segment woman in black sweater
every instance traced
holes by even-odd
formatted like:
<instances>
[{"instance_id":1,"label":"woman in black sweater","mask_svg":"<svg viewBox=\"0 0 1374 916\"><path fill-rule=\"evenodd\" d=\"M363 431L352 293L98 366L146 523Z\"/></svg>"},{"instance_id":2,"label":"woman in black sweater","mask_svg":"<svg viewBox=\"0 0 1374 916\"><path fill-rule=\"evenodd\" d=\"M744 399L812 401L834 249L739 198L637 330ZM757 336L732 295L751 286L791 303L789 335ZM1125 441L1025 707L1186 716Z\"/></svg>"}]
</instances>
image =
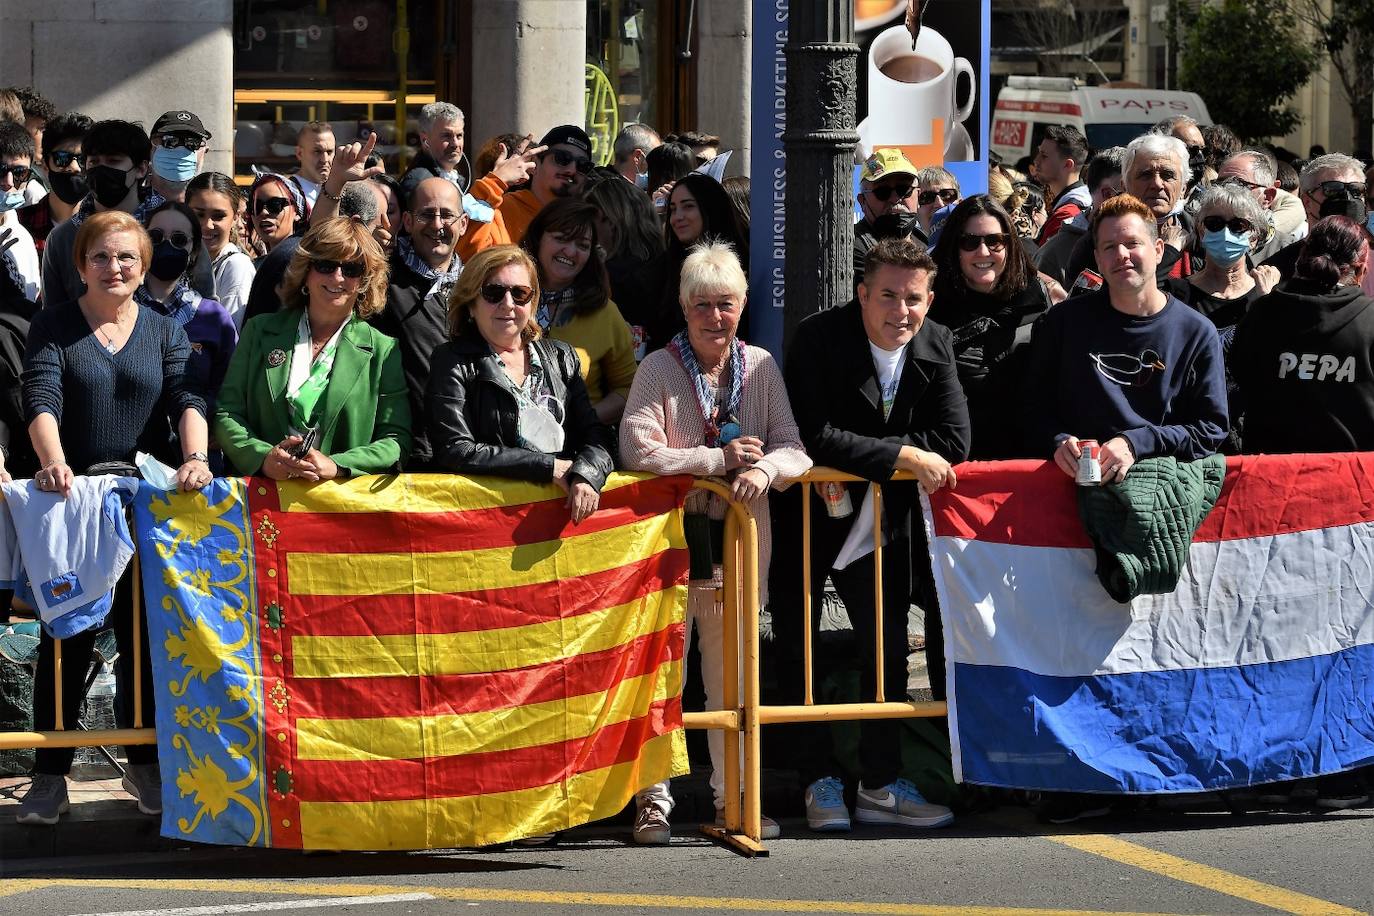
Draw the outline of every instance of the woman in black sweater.
<instances>
[{"instance_id":1,"label":"woman in black sweater","mask_svg":"<svg viewBox=\"0 0 1374 916\"><path fill-rule=\"evenodd\" d=\"M952 330L958 375L968 401L972 438L970 456L978 461L1028 456L1016 412L1033 322L1050 307L1049 297L1022 245L1018 243L1014 222L1001 205L985 194L964 199L950 215L932 254L938 267L929 317Z\"/></svg>"},{"instance_id":2,"label":"woman in black sweater","mask_svg":"<svg viewBox=\"0 0 1374 916\"><path fill-rule=\"evenodd\" d=\"M181 452L176 478L181 490L199 489L210 482L204 399L186 383L185 368L191 345L177 321L138 306L133 299L152 257L152 245L141 225L129 214L113 209L91 215L83 223L75 239L74 260L87 289L77 300L49 305L34 318L30 331L22 385L31 439L41 467L35 477L37 489L69 496L76 474L106 462L132 462L137 448L165 453L170 447L166 413L177 419ZM54 824L67 807L66 776L73 761L73 749L39 748L33 782L16 816L21 824ZM118 726L132 726L133 661L131 565L116 589L110 616L120 653L116 671ZM63 639L63 722L76 723L96 634L88 631ZM124 788L137 798L140 811L152 815L161 813L161 787L154 746L129 746ZM56 722L52 688L54 665L53 641L45 632L41 640L34 694L34 725L38 731L51 730ZM143 721L154 722L153 687L145 627L143 631Z\"/></svg>"}]
</instances>

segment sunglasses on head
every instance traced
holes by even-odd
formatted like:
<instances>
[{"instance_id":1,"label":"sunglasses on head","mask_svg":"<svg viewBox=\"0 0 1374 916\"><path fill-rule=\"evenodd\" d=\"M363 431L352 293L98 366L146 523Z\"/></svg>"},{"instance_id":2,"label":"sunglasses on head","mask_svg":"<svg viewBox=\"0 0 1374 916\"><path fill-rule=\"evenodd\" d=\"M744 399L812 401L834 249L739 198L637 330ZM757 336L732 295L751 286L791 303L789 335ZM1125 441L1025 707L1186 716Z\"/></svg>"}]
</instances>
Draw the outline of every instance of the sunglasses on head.
<instances>
[{"instance_id":1,"label":"sunglasses on head","mask_svg":"<svg viewBox=\"0 0 1374 916\"><path fill-rule=\"evenodd\" d=\"M994 233L985 235L973 234L964 234L960 236L959 247L966 252L974 252L985 245L990 252L1002 251L1008 245L1009 235L1005 233Z\"/></svg>"},{"instance_id":2,"label":"sunglasses on head","mask_svg":"<svg viewBox=\"0 0 1374 916\"><path fill-rule=\"evenodd\" d=\"M563 167L570 165L575 165L578 172L582 174L589 174L593 167L593 163L590 158L583 156L578 156L566 150L560 149L554 149L545 155L551 155L558 166Z\"/></svg>"},{"instance_id":3,"label":"sunglasses on head","mask_svg":"<svg viewBox=\"0 0 1374 916\"><path fill-rule=\"evenodd\" d=\"M959 196L959 191L952 189L944 189L937 191L933 190L920 192L918 199L918 204L922 206L927 206L936 202L937 197L944 204L949 204L955 202Z\"/></svg>"},{"instance_id":4,"label":"sunglasses on head","mask_svg":"<svg viewBox=\"0 0 1374 916\"><path fill-rule=\"evenodd\" d=\"M184 249L189 248L193 237L183 231L178 230L168 233L159 228L148 229L148 236L154 246L161 244L164 240L169 241L176 247Z\"/></svg>"},{"instance_id":5,"label":"sunglasses on head","mask_svg":"<svg viewBox=\"0 0 1374 916\"><path fill-rule=\"evenodd\" d=\"M12 176L13 181L16 186L25 183L31 178L34 173L30 166L15 164L8 164L0 163L0 177L7 173Z\"/></svg>"},{"instance_id":6,"label":"sunglasses on head","mask_svg":"<svg viewBox=\"0 0 1374 916\"><path fill-rule=\"evenodd\" d=\"M79 168L84 168L86 160L86 156L80 152L63 150L57 150L47 154L53 165L58 168L64 169L69 168L74 162Z\"/></svg>"},{"instance_id":7,"label":"sunglasses on head","mask_svg":"<svg viewBox=\"0 0 1374 916\"><path fill-rule=\"evenodd\" d=\"M1351 198L1363 198L1366 191L1366 184L1358 182L1344 182L1331 180L1322 182L1317 186L1326 197L1347 196Z\"/></svg>"},{"instance_id":8,"label":"sunglasses on head","mask_svg":"<svg viewBox=\"0 0 1374 916\"><path fill-rule=\"evenodd\" d=\"M1249 181L1237 175L1230 175L1217 180L1216 184L1220 186L1233 187L1238 189L1257 190L1264 190L1265 186Z\"/></svg>"},{"instance_id":9,"label":"sunglasses on head","mask_svg":"<svg viewBox=\"0 0 1374 916\"><path fill-rule=\"evenodd\" d=\"M314 259L311 263L311 267L316 273L327 276L332 276L336 271L341 270L345 278L358 279L365 274L365 263L361 261L347 261L343 262L334 260Z\"/></svg>"},{"instance_id":10,"label":"sunglasses on head","mask_svg":"<svg viewBox=\"0 0 1374 916\"><path fill-rule=\"evenodd\" d=\"M898 186L894 185L879 185L869 189L869 193L880 202L886 202L894 195L900 200L905 200L909 198L915 189L913 185Z\"/></svg>"},{"instance_id":11,"label":"sunglasses on head","mask_svg":"<svg viewBox=\"0 0 1374 916\"><path fill-rule=\"evenodd\" d=\"M253 207L254 213L265 213L271 216L279 216L291 203L290 199L285 197L269 197L256 199Z\"/></svg>"},{"instance_id":12,"label":"sunglasses on head","mask_svg":"<svg viewBox=\"0 0 1374 916\"><path fill-rule=\"evenodd\" d=\"M1221 232L1224 228L1237 235L1251 233L1254 228L1250 221L1237 217L1228 218L1216 214L1207 216L1202 219L1202 225L1208 232Z\"/></svg>"},{"instance_id":13,"label":"sunglasses on head","mask_svg":"<svg viewBox=\"0 0 1374 916\"><path fill-rule=\"evenodd\" d=\"M533 290L526 286L510 286L494 282L490 282L482 285L480 292L482 298L487 302L493 305L500 305L504 300L505 296L509 294L514 304L520 306L528 304L533 296Z\"/></svg>"},{"instance_id":14,"label":"sunglasses on head","mask_svg":"<svg viewBox=\"0 0 1374 916\"><path fill-rule=\"evenodd\" d=\"M175 149L181 147L191 150L198 150L205 145L205 139L195 135L183 135L168 133L160 136L155 142L165 149Z\"/></svg>"}]
</instances>

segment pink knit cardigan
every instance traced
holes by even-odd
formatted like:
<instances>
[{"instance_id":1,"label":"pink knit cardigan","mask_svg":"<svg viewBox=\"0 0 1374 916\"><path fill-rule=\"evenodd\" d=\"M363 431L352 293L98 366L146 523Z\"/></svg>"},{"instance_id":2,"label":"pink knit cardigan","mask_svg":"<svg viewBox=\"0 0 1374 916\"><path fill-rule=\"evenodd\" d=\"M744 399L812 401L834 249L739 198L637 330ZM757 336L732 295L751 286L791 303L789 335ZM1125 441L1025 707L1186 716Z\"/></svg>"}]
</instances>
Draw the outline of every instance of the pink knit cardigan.
<instances>
[{"instance_id":1,"label":"pink knit cardigan","mask_svg":"<svg viewBox=\"0 0 1374 916\"><path fill-rule=\"evenodd\" d=\"M620 462L626 470L727 478L723 449L704 446L704 422L691 378L675 357L664 349L650 354L640 366L634 380L620 427ZM754 466L767 473L770 486L781 491L812 467L812 460L806 455L779 369L767 350L747 345L739 420L743 435L757 436L764 441L764 457ZM748 505L757 520L759 543L760 607L767 604L767 581L771 550L771 532L767 492ZM687 511L706 511L712 518L724 518L725 504L715 495L696 491L687 498Z\"/></svg>"}]
</instances>

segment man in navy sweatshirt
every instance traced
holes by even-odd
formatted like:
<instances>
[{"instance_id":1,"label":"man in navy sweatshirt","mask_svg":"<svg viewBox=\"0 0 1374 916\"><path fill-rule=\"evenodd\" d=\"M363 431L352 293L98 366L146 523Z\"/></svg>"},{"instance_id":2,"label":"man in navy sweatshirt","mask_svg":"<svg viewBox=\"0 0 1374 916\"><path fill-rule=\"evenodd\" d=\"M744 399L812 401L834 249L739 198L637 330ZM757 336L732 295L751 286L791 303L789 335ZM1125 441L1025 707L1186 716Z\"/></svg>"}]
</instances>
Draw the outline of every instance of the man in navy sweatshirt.
<instances>
[{"instance_id":1,"label":"man in navy sweatshirt","mask_svg":"<svg viewBox=\"0 0 1374 916\"><path fill-rule=\"evenodd\" d=\"M1026 390L1029 401L1024 412L1034 452L1053 455L1057 465L1072 478L1076 474L1081 438L1099 441L1103 482L1121 481L1136 460L1169 455L1185 461L1213 454L1228 432L1228 418L1222 350L1215 328L1200 314L1158 288L1154 275L1164 249L1153 214L1143 202L1127 193L1107 201L1094 215L1091 231L1096 262L1106 284L1102 290L1070 299L1049 310L1035 327Z\"/></svg>"}]
</instances>

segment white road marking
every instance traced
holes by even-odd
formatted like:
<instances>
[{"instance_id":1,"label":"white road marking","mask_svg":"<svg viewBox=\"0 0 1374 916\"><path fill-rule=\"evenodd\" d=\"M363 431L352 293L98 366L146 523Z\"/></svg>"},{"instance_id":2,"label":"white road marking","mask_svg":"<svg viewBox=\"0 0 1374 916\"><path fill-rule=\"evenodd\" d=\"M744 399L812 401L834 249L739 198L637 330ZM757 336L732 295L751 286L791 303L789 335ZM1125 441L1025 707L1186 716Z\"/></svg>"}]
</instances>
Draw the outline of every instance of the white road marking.
<instances>
[{"instance_id":1,"label":"white road marking","mask_svg":"<svg viewBox=\"0 0 1374 916\"><path fill-rule=\"evenodd\" d=\"M365 895L307 900L252 903L140 910L109 913L77 914L77 916L215 916L231 913L253 913L305 909L362 904L371 905L436 899L430 893L404 893L385 895Z\"/></svg>"}]
</instances>

